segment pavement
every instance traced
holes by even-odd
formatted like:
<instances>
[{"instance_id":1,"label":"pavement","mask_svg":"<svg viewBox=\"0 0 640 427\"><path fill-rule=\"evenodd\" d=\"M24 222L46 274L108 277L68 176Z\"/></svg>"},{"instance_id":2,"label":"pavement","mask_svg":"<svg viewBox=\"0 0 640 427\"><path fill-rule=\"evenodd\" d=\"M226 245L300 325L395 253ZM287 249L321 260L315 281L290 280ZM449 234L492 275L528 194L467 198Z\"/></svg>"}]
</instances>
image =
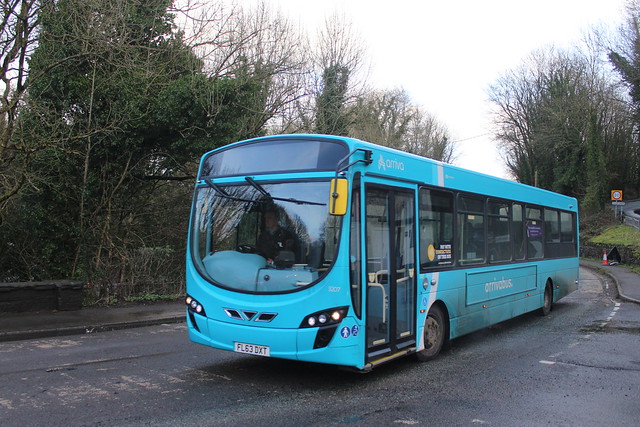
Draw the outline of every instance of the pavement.
<instances>
[{"instance_id":1,"label":"pavement","mask_svg":"<svg viewBox=\"0 0 640 427\"><path fill-rule=\"evenodd\" d=\"M0 342L71 335L87 334L113 330L155 325L167 323L180 323L185 321L186 316L184 301L151 303L107 307L89 307L71 311L56 311L12 313L0 313ZM580 265L610 277L617 287L620 298L624 300L640 304L640 275L622 265L610 266L604 266L595 261L581 260Z\"/></svg>"},{"instance_id":2,"label":"pavement","mask_svg":"<svg viewBox=\"0 0 640 427\"><path fill-rule=\"evenodd\" d=\"M186 316L186 307L183 301L136 304L132 304L101 307L86 307L79 310L67 311L50 311L11 313L0 313L0 342L70 335L87 334L113 330L123 329L169 323L176 323L185 322Z\"/></svg>"},{"instance_id":3,"label":"pavement","mask_svg":"<svg viewBox=\"0 0 640 427\"><path fill-rule=\"evenodd\" d=\"M581 260L580 263L581 267L589 268L610 277L615 284L618 290L619 297L623 300L640 304L640 275L621 264L604 266L601 262L586 260Z\"/></svg>"}]
</instances>

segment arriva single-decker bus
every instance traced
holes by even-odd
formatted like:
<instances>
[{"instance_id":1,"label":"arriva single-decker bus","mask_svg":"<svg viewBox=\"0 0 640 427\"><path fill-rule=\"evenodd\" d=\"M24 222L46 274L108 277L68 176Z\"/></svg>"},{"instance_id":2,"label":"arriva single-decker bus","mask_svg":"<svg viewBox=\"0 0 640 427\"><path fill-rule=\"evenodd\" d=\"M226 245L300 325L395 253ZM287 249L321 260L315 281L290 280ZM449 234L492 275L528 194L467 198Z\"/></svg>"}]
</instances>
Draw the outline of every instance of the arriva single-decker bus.
<instances>
[{"instance_id":1,"label":"arriva single-decker bus","mask_svg":"<svg viewBox=\"0 0 640 427\"><path fill-rule=\"evenodd\" d=\"M187 321L190 340L205 346L254 355L339 365L364 371L404 355L414 354L422 361L435 357L449 340L536 309L547 315L554 303L578 287L578 203L572 198L347 137L302 134L261 137L228 145L203 155L196 182L189 231L186 275L187 285Z\"/></svg>"}]
</instances>

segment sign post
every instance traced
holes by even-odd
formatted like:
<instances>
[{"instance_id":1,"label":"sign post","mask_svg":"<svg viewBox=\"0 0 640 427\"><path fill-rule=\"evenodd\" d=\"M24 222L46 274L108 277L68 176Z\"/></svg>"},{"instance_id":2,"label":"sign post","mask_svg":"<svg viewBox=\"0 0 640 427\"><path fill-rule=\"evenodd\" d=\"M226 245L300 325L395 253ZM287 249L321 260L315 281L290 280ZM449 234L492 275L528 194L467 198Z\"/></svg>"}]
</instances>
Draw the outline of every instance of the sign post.
<instances>
[{"instance_id":1,"label":"sign post","mask_svg":"<svg viewBox=\"0 0 640 427\"><path fill-rule=\"evenodd\" d=\"M622 206L626 205L625 204L623 200L623 191L621 190L611 190L611 196L612 204L614 208L614 212L617 219L618 215L618 208L620 213L620 218L622 215Z\"/></svg>"}]
</instances>

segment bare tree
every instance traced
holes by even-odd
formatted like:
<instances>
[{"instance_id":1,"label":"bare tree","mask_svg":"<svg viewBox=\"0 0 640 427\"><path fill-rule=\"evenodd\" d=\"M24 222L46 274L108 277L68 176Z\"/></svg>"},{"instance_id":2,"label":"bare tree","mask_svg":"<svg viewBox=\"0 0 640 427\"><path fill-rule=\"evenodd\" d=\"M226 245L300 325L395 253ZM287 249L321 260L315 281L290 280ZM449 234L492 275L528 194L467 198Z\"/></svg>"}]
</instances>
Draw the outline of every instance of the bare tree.
<instances>
[{"instance_id":1,"label":"bare tree","mask_svg":"<svg viewBox=\"0 0 640 427\"><path fill-rule=\"evenodd\" d=\"M366 90L366 77L362 77L365 70L365 44L353 29L351 23L343 16L336 13L326 18L324 26L320 31L317 38L317 45L313 61L316 79L315 89L313 98L315 115L315 131L322 133L346 135L353 118L349 116L348 107L363 95Z\"/></svg>"},{"instance_id":2,"label":"bare tree","mask_svg":"<svg viewBox=\"0 0 640 427\"><path fill-rule=\"evenodd\" d=\"M354 29L352 24L345 16L338 13L334 13L326 18L323 26L320 30L317 36L317 47L314 57L314 63L318 70L322 70L330 66L339 65L348 69L355 79L357 74L366 70L366 49L364 41L357 33ZM358 84L363 82L351 82L354 89L358 89Z\"/></svg>"},{"instance_id":3,"label":"bare tree","mask_svg":"<svg viewBox=\"0 0 640 427\"><path fill-rule=\"evenodd\" d=\"M448 163L454 162L455 158L455 145L450 136L447 128L434 116L425 111L419 107L411 107L415 110L409 122L406 135L404 141L403 149L411 153L438 160Z\"/></svg>"},{"instance_id":4,"label":"bare tree","mask_svg":"<svg viewBox=\"0 0 640 427\"><path fill-rule=\"evenodd\" d=\"M495 121L497 131L496 138L500 142L506 164L514 178L523 183L534 184L536 171L534 148L534 127L536 120L538 99L542 96L541 79L531 67L523 66L517 69L509 71L502 75L490 89L489 96L496 108Z\"/></svg>"},{"instance_id":5,"label":"bare tree","mask_svg":"<svg viewBox=\"0 0 640 427\"><path fill-rule=\"evenodd\" d=\"M0 213L8 200L17 193L26 180L26 171L33 148L14 138L20 109L23 105L24 99L28 86L29 70L27 61L36 44L39 24L40 11L44 2L40 0L2 0L1 6L2 12L0 19L0 89L1 93L0 102Z\"/></svg>"},{"instance_id":6,"label":"bare tree","mask_svg":"<svg viewBox=\"0 0 640 427\"><path fill-rule=\"evenodd\" d=\"M360 97L353 109L354 121L350 130L350 136L373 142L398 149L402 149L404 145L404 137L416 111L411 106L409 94L401 89L383 91L375 91L367 96Z\"/></svg>"},{"instance_id":7,"label":"bare tree","mask_svg":"<svg viewBox=\"0 0 640 427\"><path fill-rule=\"evenodd\" d=\"M222 79L227 78L238 79L248 85L260 86L260 99L256 99L254 113L246 117L252 121L245 124L245 135L255 136L263 131L267 122L281 129L289 127L296 110L292 107L308 94L309 76L308 40L281 13L271 10L266 2L259 3L255 8L243 8L236 4L227 5L220 2L208 3L195 3L191 2L179 10L187 41L204 63L204 71L209 77ZM208 108L212 119L216 114L216 94L212 92Z\"/></svg>"},{"instance_id":8,"label":"bare tree","mask_svg":"<svg viewBox=\"0 0 640 427\"><path fill-rule=\"evenodd\" d=\"M402 89L376 91L366 96L360 98L352 109L354 120L350 128L349 136L351 136L438 160L449 162L454 161L454 145L445 126L434 117L423 109L412 104L408 93Z\"/></svg>"},{"instance_id":9,"label":"bare tree","mask_svg":"<svg viewBox=\"0 0 640 427\"><path fill-rule=\"evenodd\" d=\"M491 88L489 95L496 108L495 113L496 137L500 143L505 161L512 174L518 181L570 195L588 201L588 205L599 208L603 204L607 179L614 183L617 168L613 166L611 153L618 150L629 128L622 112L619 94L610 77L594 57L575 49L568 51L557 51L551 48L536 52L521 66L504 74Z\"/></svg>"}]
</instances>

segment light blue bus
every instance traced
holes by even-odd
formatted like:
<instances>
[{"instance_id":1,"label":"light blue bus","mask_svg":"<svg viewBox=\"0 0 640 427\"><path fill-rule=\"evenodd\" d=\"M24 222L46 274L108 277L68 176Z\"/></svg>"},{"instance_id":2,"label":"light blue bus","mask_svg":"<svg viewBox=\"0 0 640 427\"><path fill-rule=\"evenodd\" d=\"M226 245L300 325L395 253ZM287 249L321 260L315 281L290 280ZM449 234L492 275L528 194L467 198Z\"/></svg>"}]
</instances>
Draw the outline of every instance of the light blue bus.
<instances>
[{"instance_id":1,"label":"light blue bus","mask_svg":"<svg viewBox=\"0 0 640 427\"><path fill-rule=\"evenodd\" d=\"M204 154L195 186L187 249L187 321L190 340L199 344L240 353L343 366L365 371L404 355L415 354L421 360L433 359L449 340L536 309L548 315L553 303L578 288L578 204L573 198L475 172L359 140L325 135L279 135L241 141Z\"/></svg>"}]
</instances>

